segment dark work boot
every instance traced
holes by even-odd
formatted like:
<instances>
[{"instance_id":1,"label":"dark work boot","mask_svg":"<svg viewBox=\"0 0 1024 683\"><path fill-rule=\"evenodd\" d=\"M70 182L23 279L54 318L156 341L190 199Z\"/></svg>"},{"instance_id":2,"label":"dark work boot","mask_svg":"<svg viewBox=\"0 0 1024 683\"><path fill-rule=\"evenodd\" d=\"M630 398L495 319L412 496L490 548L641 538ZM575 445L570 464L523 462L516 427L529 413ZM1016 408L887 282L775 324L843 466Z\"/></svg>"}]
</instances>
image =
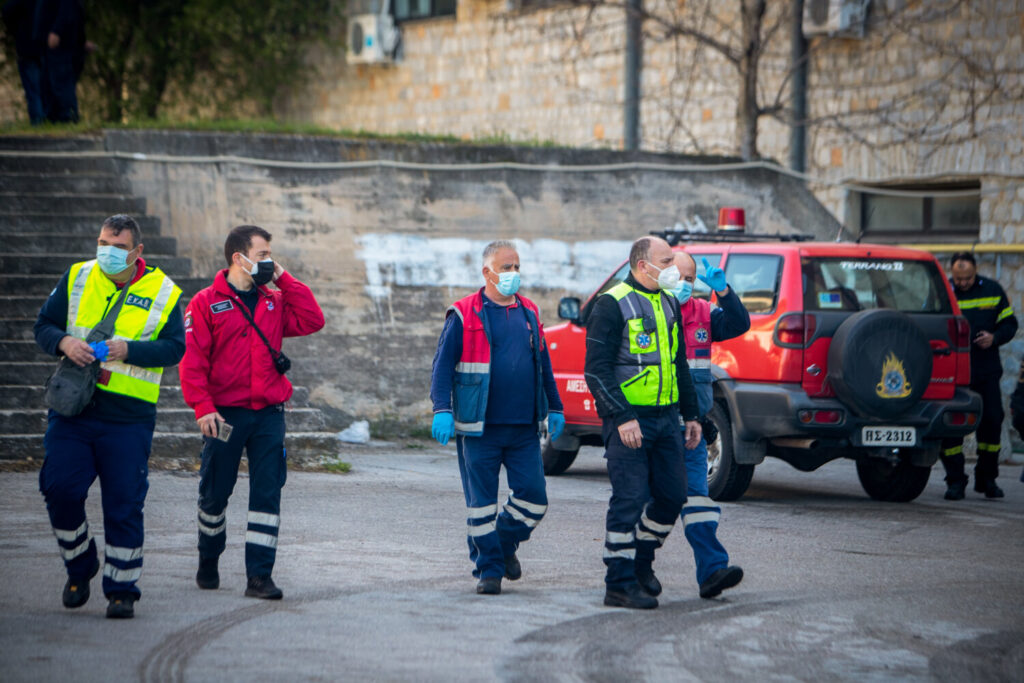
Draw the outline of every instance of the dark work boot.
<instances>
[{"instance_id":1,"label":"dark work boot","mask_svg":"<svg viewBox=\"0 0 1024 683\"><path fill-rule=\"evenodd\" d=\"M949 483L946 491L944 497L947 500L962 500L965 496L965 492L968 481L966 475L963 479Z\"/></svg>"},{"instance_id":2,"label":"dark work boot","mask_svg":"<svg viewBox=\"0 0 1024 683\"><path fill-rule=\"evenodd\" d=\"M130 594L115 594L110 597L106 612L106 617L114 619L129 619L134 617L134 603L136 599L134 595Z\"/></svg>"},{"instance_id":3,"label":"dark work boot","mask_svg":"<svg viewBox=\"0 0 1024 683\"><path fill-rule=\"evenodd\" d=\"M621 590L606 589L606 594L604 598L604 605L612 607L622 607L636 609L652 609L658 607L658 602L656 598L648 594L642 589L638 583L631 583Z\"/></svg>"},{"instance_id":4,"label":"dark work boot","mask_svg":"<svg viewBox=\"0 0 1024 683\"><path fill-rule=\"evenodd\" d=\"M501 594L501 577L488 577L479 579L476 589L477 594L496 595Z\"/></svg>"},{"instance_id":5,"label":"dark work boot","mask_svg":"<svg viewBox=\"0 0 1024 683\"><path fill-rule=\"evenodd\" d=\"M503 559L505 568L504 578L513 581L520 579L522 575L522 570L521 565L515 553L510 556Z\"/></svg>"},{"instance_id":6,"label":"dark work boot","mask_svg":"<svg viewBox=\"0 0 1024 683\"><path fill-rule=\"evenodd\" d=\"M199 588L206 590L213 590L219 588L218 558L204 558L200 557L198 570L196 574L196 582Z\"/></svg>"},{"instance_id":7,"label":"dark work boot","mask_svg":"<svg viewBox=\"0 0 1024 683\"><path fill-rule=\"evenodd\" d=\"M270 576L264 576L260 577L249 577L244 596L270 600L278 600L283 597L283 593L274 583Z\"/></svg>"},{"instance_id":8,"label":"dark work boot","mask_svg":"<svg viewBox=\"0 0 1024 683\"><path fill-rule=\"evenodd\" d=\"M662 586L656 576L651 565L638 562L635 566L635 575L640 586L647 594L655 597L661 594L662 590Z\"/></svg>"},{"instance_id":9,"label":"dark work boot","mask_svg":"<svg viewBox=\"0 0 1024 683\"><path fill-rule=\"evenodd\" d=\"M986 498L992 499L1004 497L1004 491L996 484L994 480L987 480L985 484L983 492Z\"/></svg>"},{"instance_id":10,"label":"dark work boot","mask_svg":"<svg viewBox=\"0 0 1024 683\"><path fill-rule=\"evenodd\" d=\"M743 577L743 570L737 566L731 566L715 571L707 580L700 584L699 593L701 598L712 598L718 596L722 591L733 587L739 584Z\"/></svg>"},{"instance_id":11,"label":"dark work boot","mask_svg":"<svg viewBox=\"0 0 1024 683\"><path fill-rule=\"evenodd\" d=\"M63 605L67 608L73 609L83 606L88 600L90 596L90 581L98 573L99 567L99 561L97 558L88 576L85 580L68 578L63 590L62 598Z\"/></svg>"}]
</instances>

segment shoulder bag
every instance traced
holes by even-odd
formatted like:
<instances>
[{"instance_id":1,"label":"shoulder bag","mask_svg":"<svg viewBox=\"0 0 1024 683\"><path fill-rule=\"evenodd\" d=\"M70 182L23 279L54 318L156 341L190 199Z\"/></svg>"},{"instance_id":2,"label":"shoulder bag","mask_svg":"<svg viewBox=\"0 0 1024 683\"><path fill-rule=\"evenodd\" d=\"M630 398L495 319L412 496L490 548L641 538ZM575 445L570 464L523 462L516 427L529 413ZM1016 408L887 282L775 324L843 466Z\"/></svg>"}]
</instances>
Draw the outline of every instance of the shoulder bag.
<instances>
[{"instance_id":1,"label":"shoulder bag","mask_svg":"<svg viewBox=\"0 0 1024 683\"><path fill-rule=\"evenodd\" d=\"M86 366L80 367L66 357L61 357L56 370L47 381L45 388L45 401L50 408L63 416L72 417L82 412L92 399L101 368L100 360L96 360ZM127 282L122 288L121 293L116 302L96 327L92 329L86 339L87 343L107 340L113 334L115 323L129 287Z\"/></svg>"}]
</instances>

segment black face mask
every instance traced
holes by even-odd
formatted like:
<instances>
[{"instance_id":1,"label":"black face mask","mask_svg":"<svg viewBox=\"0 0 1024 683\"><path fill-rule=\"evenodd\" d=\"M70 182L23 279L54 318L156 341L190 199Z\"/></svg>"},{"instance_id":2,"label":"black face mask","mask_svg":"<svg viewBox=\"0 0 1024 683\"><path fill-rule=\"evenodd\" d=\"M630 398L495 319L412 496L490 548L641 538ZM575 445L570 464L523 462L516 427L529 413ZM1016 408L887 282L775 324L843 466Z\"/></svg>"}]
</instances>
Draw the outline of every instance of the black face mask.
<instances>
[{"instance_id":1,"label":"black face mask","mask_svg":"<svg viewBox=\"0 0 1024 683\"><path fill-rule=\"evenodd\" d=\"M275 269L275 264L273 260L269 259L258 262L253 262L243 255L242 255L252 266L249 272L256 286L261 286L266 284L272 280Z\"/></svg>"}]
</instances>

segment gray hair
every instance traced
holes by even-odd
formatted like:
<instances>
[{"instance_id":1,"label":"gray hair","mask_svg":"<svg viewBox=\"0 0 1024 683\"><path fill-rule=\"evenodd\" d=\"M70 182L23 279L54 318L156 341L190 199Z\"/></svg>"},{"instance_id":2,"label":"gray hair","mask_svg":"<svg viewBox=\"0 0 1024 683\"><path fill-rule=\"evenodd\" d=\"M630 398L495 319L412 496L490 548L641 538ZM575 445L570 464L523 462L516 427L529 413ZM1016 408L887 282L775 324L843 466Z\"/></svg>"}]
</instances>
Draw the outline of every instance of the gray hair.
<instances>
[{"instance_id":1,"label":"gray hair","mask_svg":"<svg viewBox=\"0 0 1024 683\"><path fill-rule=\"evenodd\" d=\"M494 255L499 251L503 249L511 249L518 252L517 248L514 242L509 240L497 240L489 243L483 250L483 265L490 267L489 266Z\"/></svg>"}]
</instances>

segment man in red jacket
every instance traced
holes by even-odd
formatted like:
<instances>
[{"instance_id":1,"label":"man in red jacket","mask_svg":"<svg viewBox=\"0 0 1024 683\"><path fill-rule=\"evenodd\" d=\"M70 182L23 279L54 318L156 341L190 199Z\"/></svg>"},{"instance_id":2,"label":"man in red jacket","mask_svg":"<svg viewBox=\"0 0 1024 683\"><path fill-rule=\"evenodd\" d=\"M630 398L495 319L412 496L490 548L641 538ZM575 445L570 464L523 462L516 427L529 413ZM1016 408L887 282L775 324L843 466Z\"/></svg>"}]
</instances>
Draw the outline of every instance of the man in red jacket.
<instances>
[{"instance_id":1,"label":"man in red jacket","mask_svg":"<svg viewBox=\"0 0 1024 683\"><path fill-rule=\"evenodd\" d=\"M228 268L217 273L213 285L200 291L191 301L185 314L186 352L179 368L184 399L194 410L204 441L200 474L198 522L199 568L195 580L201 589L219 588L218 558L225 548L226 507L237 478L242 449L246 449L249 465L250 489L245 558L248 581L246 596L279 600L283 595L271 578L277 548L281 490L286 478L284 403L292 396L292 386L284 375L288 362L280 351L283 337L306 336L323 328L324 316L311 290L271 259L270 233L257 226L238 226L229 233L224 247ZM264 287L273 279L279 291Z\"/></svg>"}]
</instances>

